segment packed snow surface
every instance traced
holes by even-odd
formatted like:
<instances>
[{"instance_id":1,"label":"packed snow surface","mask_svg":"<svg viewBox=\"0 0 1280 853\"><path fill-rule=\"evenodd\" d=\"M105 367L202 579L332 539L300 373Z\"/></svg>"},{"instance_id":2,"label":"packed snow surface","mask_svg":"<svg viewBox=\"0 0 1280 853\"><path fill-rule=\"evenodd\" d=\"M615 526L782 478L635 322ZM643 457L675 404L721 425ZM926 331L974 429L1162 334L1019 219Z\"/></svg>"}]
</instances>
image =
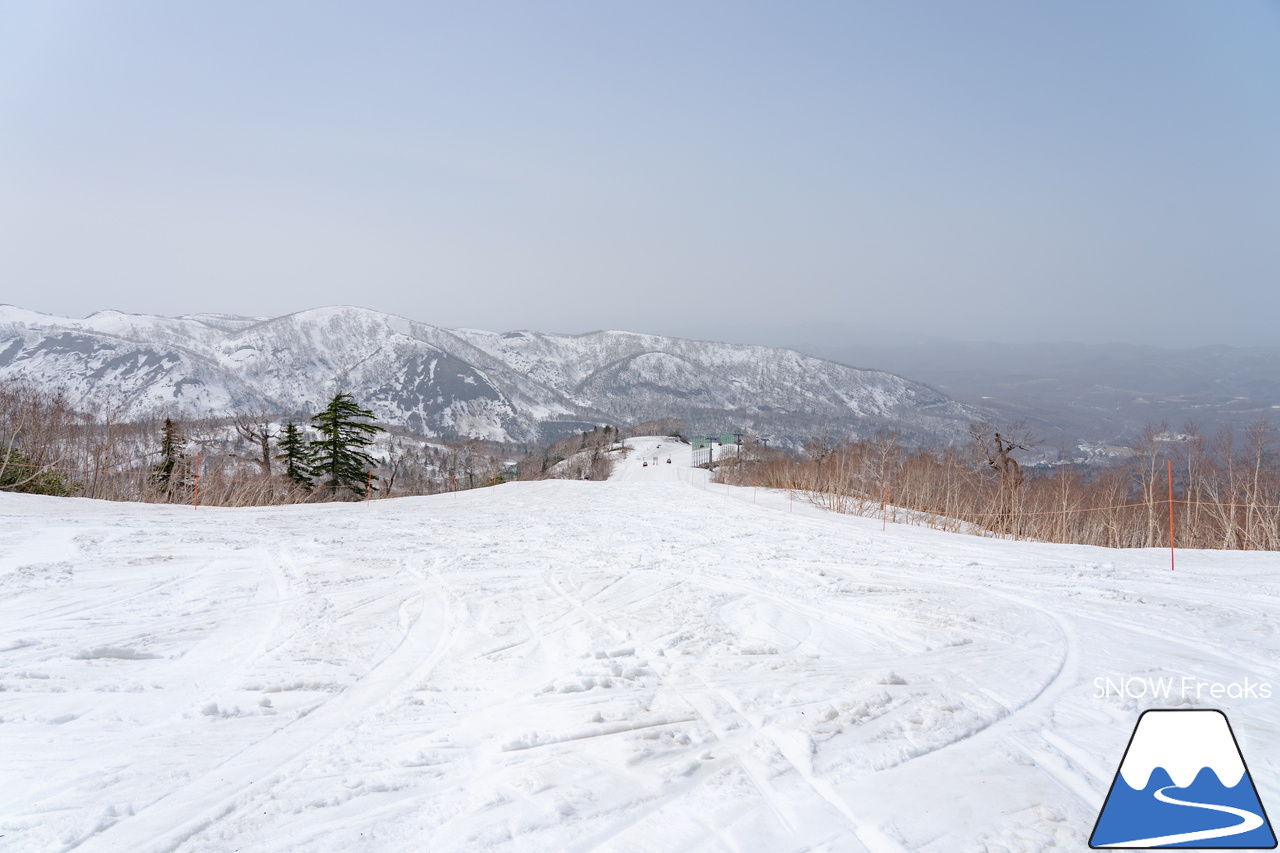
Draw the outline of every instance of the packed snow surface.
<instances>
[{"instance_id":1,"label":"packed snow surface","mask_svg":"<svg viewBox=\"0 0 1280 853\"><path fill-rule=\"evenodd\" d=\"M19 851L871 851L1082 851L1140 712L1148 707L1219 707L1227 713L1264 804L1280 812L1280 559L1273 553L1182 552L1172 573L1166 551L1123 551L983 539L824 513L782 493L706 483L683 444L640 438L612 482L529 482L425 498L256 509L165 507L0 494L0 849Z\"/></svg>"}]
</instances>

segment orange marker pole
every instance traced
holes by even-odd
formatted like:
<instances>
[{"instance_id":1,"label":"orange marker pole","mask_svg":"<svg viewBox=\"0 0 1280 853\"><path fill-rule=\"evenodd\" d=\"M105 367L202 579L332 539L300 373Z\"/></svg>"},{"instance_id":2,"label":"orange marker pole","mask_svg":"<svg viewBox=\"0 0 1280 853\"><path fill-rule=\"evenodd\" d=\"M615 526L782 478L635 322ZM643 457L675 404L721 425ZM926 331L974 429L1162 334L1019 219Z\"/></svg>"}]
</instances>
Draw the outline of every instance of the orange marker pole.
<instances>
[{"instance_id":1,"label":"orange marker pole","mask_svg":"<svg viewBox=\"0 0 1280 853\"><path fill-rule=\"evenodd\" d=\"M1174 511L1173 492L1172 469L1172 460L1167 460L1168 483L1169 493L1169 514L1171 571L1175 571L1175 546Z\"/></svg>"}]
</instances>

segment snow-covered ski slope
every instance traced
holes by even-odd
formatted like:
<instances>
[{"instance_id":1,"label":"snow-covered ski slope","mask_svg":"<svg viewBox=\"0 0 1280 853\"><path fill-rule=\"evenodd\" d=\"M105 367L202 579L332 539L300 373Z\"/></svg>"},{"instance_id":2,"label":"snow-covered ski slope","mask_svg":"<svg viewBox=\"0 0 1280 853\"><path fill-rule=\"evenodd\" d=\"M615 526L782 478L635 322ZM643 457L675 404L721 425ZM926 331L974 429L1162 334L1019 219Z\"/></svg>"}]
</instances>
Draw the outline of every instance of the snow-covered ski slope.
<instances>
[{"instance_id":1,"label":"snow-covered ski slope","mask_svg":"<svg viewBox=\"0 0 1280 853\"><path fill-rule=\"evenodd\" d=\"M1182 552L1174 574L1165 551L1120 551L982 539L823 513L781 494L715 485L688 465L688 447L642 438L611 482L537 481L427 498L260 509L165 507L0 494L0 851L156 851L994 851L1083 850L1139 712L1147 707L1217 707L1227 711L1264 804L1280 811L1280 560L1273 554ZM1136 698L1097 695L1095 677L1271 683L1273 698Z\"/></svg>"}]
</instances>

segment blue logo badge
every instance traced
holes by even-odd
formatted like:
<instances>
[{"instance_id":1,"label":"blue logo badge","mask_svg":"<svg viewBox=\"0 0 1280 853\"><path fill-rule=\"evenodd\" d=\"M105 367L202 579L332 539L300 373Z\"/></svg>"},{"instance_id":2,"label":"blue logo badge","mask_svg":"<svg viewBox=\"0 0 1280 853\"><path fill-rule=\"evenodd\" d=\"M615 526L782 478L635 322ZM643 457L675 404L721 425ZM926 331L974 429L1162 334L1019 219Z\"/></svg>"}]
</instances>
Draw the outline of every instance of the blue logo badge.
<instances>
[{"instance_id":1,"label":"blue logo badge","mask_svg":"<svg viewBox=\"0 0 1280 853\"><path fill-rule=\"evenodd\" d=\"M1148 710L1140 716L1089 842L1090 849L1145 848L1275 849L1278 844L1225 714L1216 710Z\"/></svg>"}]
</instances>

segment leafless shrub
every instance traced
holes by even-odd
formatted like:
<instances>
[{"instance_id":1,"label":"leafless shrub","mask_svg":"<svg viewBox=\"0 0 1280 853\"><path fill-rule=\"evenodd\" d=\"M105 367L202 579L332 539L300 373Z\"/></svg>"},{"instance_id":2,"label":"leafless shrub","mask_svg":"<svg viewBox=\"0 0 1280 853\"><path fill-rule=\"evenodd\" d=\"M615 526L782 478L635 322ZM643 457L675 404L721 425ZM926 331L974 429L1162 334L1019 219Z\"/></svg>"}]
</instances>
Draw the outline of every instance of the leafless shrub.
<instances>
[{"instance_id":1,"label":"leafless shrub","mask_svg":"<svg viewBox=\"0 0 1280 853\"><path fill-rule=\"evenodd\" d=\"M835 511L990 535L1112 547L1169 547L1171 512L1175 542L1180 547L1280 550L1280 469L1275 428L1265 419L1247 427L1242 444L1229 427L1209 440L1191 425L1173 436L1164 425L1152 425L1141 434L1128 458L1102 469L1086 469L1070 463L1065 452L1059 464L1032 469L1018 464L1011 454L1034 444L1020 427L997 431L992 425L975 425L972 448L909 449L891 434L826 446L812 441L801 457L775 451L747 453L739 464L721 465L717 474L721 481L789 490L822 507Z\"/></svg>"}]
</instances>

